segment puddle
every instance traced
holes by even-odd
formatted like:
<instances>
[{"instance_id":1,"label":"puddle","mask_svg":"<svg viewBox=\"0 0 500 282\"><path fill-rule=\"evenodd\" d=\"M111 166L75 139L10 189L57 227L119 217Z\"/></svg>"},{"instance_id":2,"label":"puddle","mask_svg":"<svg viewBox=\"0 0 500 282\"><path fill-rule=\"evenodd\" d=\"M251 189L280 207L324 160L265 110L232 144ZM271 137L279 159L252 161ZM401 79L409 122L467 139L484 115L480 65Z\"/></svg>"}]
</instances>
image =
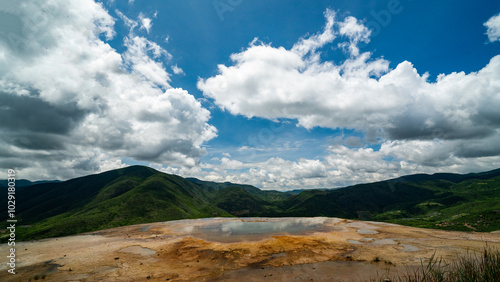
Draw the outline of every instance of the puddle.
<instances>
[{"instance_id":1,"label":"puddle","mask_svg":"<svg viewBox=\"0 0 500 282\"><path fill-rule=\"evenodd\" d=\"M324 223L335 223L335 221L327 218L295 218L269 219L263 218L255 219L251 219L226 220L219 222L213 222L205 224L183 228L181 232L186 233L204 240L227 243L245 241L258 241L272 236L285 235L307 235L316 232L329 232L341 229L326 225Z\"/></svg>"},{"instance_id":2,"label":"puddle","mask_svg":"<svg viewBox=\"0 0 500 282\"><path fill-rule=\"evenodd\" d=\"M120 252L124 252L128 253L137 254L144 256L151 256L155 254L156 252L156 251L151 249L139 246L128 246L130 247L126 247L120 250Z\"/></svg>"},{"instance_id":3,"label":"puddle","mask_svg":"<svg viewBox=\"0 0 500 282\"><path fill-rule=\"evenodd\" d=\"M359 229L358 228L357 233L365 235L371 235L378 234L379 232L374 230L368 229Z\"/></svg>"},{"instance_id":4,"label":"puddle","mask_svg":"<svg viewBox=\"0 0 500 282\"><path fill-rule=\"evenodd\" d=\"M347 240L348 242L354 245L363 245L363 243L359 242L361 241L355 240Z\"/></svg>"},{"instance_id":5,"label":"puddle","mask_svg":"<svg viewBox=\"0 0 500 282\"><path fill-rule=\"evenodd\" d=\"M411 252L416 252L420 250L419 248L411 245L407 245L403 244L400 246L404 246L403 247L402 251Z\"/></svg>"},{"instance_id":6,"label":"puddle","mask_svg":"<svg viewBox=\"0 0 500 282\"><path fill-rule=\"evenodd\" d=\"M149 231L149 230L151 227L151 225L149 225L142 227L140 230L140 231L145 232Z\"/></svg>"},{"instance_id":7,"label":"puddle","mask_svg":"<svg viewBox=\"0 0 500 282\"><path fill-rule=\"evenodd\" d=\"M398 244L397 242L391 239L379 239L381 240L377 240L372 243L374 245L394 245Z\"/></svg>"}]
</instances>

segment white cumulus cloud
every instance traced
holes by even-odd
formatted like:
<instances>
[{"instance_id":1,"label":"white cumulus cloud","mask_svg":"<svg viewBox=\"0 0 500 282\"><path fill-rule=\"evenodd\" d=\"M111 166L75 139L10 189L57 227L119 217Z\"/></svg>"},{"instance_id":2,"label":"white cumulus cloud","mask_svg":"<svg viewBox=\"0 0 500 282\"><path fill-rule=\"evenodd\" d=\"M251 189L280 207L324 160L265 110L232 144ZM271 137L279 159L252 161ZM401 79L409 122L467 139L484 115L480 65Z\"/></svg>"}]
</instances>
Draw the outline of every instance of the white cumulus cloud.
<instances>
[{"instance_id":1,"label":"white cumulus cloud","mask_svg":"<svg viewBox=\"0 0 500 282\"><path fill-rule=\"evenodd\" d=\"M196 166L206 150L200 145L216 136L216 129L208 123L210 114L188 91L170 86L169 74L160 59L171 55L159 45L143 37L135 35L133 31L137 24L118 11L117 13L131 31L124 39L125 51L120 54L101 38L111 39L115 34L114 28L115 22L101 4L90 0L66 1L34 1L9 1L9 5L0 7L0 18L8 19L11 24L0 27L0 99L2 124L0 128L0 168L17 168L21 177L35 179L67 178L123 166L122 159L126 157L137 160L167 164L174 163L189 167ZM10 40L14 35L18 41Z\"/></svg>"},{"instance_id":2,"label":"white cumulus cloud","mask_svg":"<svg viewBox=\"0 0 500 282\"><path fill-rule=\"evenodd\" d=\"M487 29L486 35L487 35L490 42L500 41L500 14L497 14L489 19L488 21L484 23L484 25Z\"/></svg>"},{"instance_id":3,"label":"white cumulus cloud","mask_svg":"<svg viewBox=\"0 0 500 282\"><path fill-rule=\"evenodd\" d=\"M141 29L145 29L147 33L149 33L152 26L152 21L151 19L146 17L141 13L139 15L139 19L141 23Z\"/></svg>"},{"instance_id":4,"label":"white cumulus cloud","mask_svg":"<svg viewBox=\"0 0 500 282\"><path fill-rule=\"evenodd\" d=\"M289 118L298 120L299 125L308 128L319 127L356 129L365 132L376 130L385 138L394 140L431 139L457 140L480 139L497 134L500 123L500 113L493 109L500 108L500 56L496 56L481 70L471 73L457 72L439 75L436 82L428 82L428 73L420 74L409 61L400 62L394 69L389 69L389 62L381 58L371 58L371 52L360 53L356 46L358 42L368 40L369 30L352 16L338 22L333 12L326 11L327 22L323 32L300 40L289 50L282 47L253 43L244 51L231 55L232 66L218 65L219 75L198 81L198 87L221 108L235 115L272 119ZM317 50L334 40L338 36L348 37L348 41L345 45L350 56L342 62L321 61Z\"/></svg>"},{"instance_id":5,"label":"white cumulus cloud","mask_svg":"<svg viewBox=\"0 0 500 282\"><path fill-rule=\"evenodd\" d=\"M171 65L171 68L175 75L176 74L185 74L182 68L178 67L177 65L173 65L172 67Z\"/></svg>"},{"instance_id":6,"label":"white cumulus cloud","mask_svg":"<svg viewBox=\"0 0 500 282\"><path fill-rule=\"evenodd\" d=\"M369 43L370 31L360 21L353 17L338 19L334 12L327 10L325 14L326 23L322 32L298 40L292 48L276 47L255 40L243 51L231 55L232 65L218 65L218 75L199 80L198 88L218 106L232 114L276 120L282 118L297 120L298 125L310 129L315 127L353 129L364 134L365 145L358 139L350 137L330 146L326 155L320 158L289 161L278 158L271 158L266 162L254 163L252 167L239 175L238 179L268 188L277 187L336 187L362 182L376 181L418 172L430 173L444 171L461 173L492 169L500 166L500 74L500 55L492 57L489 63L476 72L467 73L459 71L448 74L440 74L435 81L429 81L428 73L420 73L409 60L401 62L391 69L388 61L382 58L373 58L371 52L362 52L357 45L361 42ZM331 45L346 54L343 61L326 61L321 59L321 50ZM498 40L498 20L500 16L495 16L486 23L490 40ZM377 143L380 149L371 149L370 144ZM226 175L219 175L223 179L228 179Z\"/></svg>"}]
</instances>

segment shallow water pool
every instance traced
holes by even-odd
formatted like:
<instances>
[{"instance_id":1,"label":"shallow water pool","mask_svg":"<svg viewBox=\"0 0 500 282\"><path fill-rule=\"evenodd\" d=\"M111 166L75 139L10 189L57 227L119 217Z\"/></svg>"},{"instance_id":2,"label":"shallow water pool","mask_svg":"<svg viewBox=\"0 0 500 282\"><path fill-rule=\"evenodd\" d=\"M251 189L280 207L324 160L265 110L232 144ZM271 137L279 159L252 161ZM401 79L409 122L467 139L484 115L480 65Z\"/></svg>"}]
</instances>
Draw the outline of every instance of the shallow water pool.
<instances>
[{"instance_id":1,"label":"shallow water pool","mask_svg":"<svg viewBox=\"0 0 500 282\"><path fill-rule=\"evenodd\" d=\"M328 224L333 223L335 219L325 218L258 218L259 219L251 218L246 219L222 219L204 224L192 226L183 229L182 232L207 241L226 242L252 241L265 239L272 236L287 235L305 235L317 232L327 232L332 231L336 228Z\"/></svg>"}]
</instances>

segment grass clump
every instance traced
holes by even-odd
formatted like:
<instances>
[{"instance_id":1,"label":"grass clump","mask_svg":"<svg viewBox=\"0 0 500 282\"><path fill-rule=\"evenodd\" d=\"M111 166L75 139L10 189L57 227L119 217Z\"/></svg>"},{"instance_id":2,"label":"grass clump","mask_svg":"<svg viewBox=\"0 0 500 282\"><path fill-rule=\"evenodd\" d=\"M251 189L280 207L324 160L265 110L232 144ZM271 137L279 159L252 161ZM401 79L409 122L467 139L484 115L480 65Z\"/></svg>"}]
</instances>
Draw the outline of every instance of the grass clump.
<instances>
[{"instance_id":1,"label":"grass clump","mask_svg":"<svg viewBox=\"0 0 500 282\"><path fill-rule=\"evenodd\" d=\"M447 264L440 258L437 258L434 254L426 265L422 264L420 268L410 273L406 274L390 279L380 280L383 281L433 282L481 282L500 281L500 251L485 247L481 255L471 254L461 257L455 262Z\"/></svg>"}]
</instances>

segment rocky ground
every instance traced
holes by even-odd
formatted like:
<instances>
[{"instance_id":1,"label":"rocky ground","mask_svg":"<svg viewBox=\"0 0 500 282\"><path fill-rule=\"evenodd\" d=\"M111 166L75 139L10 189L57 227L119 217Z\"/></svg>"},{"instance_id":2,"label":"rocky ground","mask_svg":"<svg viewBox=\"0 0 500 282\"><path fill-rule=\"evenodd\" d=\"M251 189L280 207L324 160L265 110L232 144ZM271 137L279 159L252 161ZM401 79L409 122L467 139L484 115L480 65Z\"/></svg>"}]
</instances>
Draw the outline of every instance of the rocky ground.
<instances>
[{"instance_id":1,"label":"rocky ground","mask_svg":"<svg viewBox=\"0 0 500 282\"><path fill-rule=\"evenodd\" d=\"M315 218L293 219L311 224L311 228L303 230L262 232L231 235L234 230L226 228L217 229L215 233L205 233L205 227L226 224L233 226L250 222L272 222L279 225L288 219L253 218L249 219L226 218L175 221L122 227L73 236L16 243L16 275L8 274L6 263L0 264L0 281L27 281L31 280L62 281L364 281L393 275L414 269L426 263L433 254L449 262L462 255L481 251L486 245L500 250L500 233L470 233L423 229L383 223L337 219ZM8 255L10 247L4 244L0 246L0 254Z\"/></svg>"}]
</instances>

